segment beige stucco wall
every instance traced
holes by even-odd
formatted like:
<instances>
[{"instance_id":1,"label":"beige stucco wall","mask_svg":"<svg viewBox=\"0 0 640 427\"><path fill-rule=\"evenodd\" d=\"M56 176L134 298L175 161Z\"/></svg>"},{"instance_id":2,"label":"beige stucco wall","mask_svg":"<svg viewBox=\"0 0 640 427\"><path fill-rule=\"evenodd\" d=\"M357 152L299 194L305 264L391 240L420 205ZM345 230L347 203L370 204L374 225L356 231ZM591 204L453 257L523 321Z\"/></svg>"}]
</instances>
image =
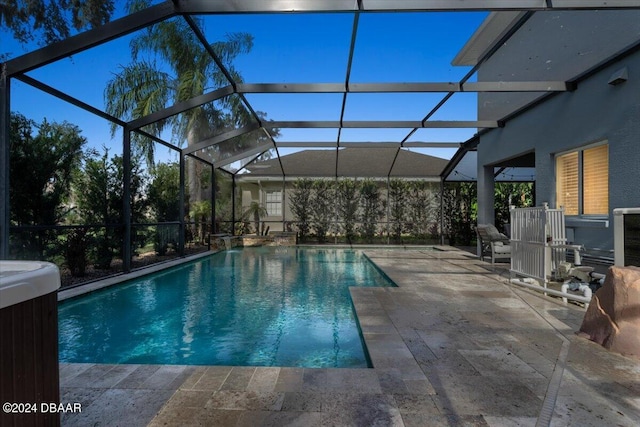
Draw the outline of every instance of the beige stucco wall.
<instances>
[{"instance_id":1,"label":"beige stucco wall","mask_svg":"<svg viewBox=\"0 0 640 427\"><path fill-rule=\"evenodd\" d=\"M257 201L264 206L265 204L266 191L283 190L283 180L259 180L254 181L243 180L238 182L237 187L242 200L242 211L246 210L252 201ZM283 206L284 216L267 216L262 218L270 228L270 231L284 231L283 223L296 221L291 209L289 199L289 193L293 186L296 179L284 181ZM387 200L387 183L386 179L377 180L381 191L381 196L382 200ZM432 190L435 195L439 190L439 182L434 181ZM387 220L385 210L385 216L379 220L383 222Z\"/></svg>"},{"instance_id":2,"label":"beige stucco wall","mask_svg":"<svg viewBox=\"0 0 640 427\"><path fill-rule=\"evenodd\" d=\"M241 199L243 213L250 205L254 201L259 202L262 206L266 206L266 191L282 191L283 186L281 181L261 181L257 182L239 182L238 189ZM265 227L268 226L270 231L283 231L283 215L277 215L275 216L266 216L261 219L266 223ZM285 216L286 220L292 220L292 215L288 206L287 200L284 200L286 193L283 195Z\"/></svg>"}]
</instances>

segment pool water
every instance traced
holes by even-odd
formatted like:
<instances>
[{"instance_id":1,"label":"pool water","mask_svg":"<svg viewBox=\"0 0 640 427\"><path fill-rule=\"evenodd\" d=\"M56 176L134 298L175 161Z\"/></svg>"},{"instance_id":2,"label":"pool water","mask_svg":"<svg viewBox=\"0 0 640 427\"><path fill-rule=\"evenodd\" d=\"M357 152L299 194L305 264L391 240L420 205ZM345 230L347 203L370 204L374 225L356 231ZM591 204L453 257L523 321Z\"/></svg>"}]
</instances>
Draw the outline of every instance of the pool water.
<instances>
[{"instance_id":1,"label":"pool water","mask_svg":"<svg viewBox=\"0 0 640 427\"><path fill-rule=\"evenodd\" d=\"M355 318L348 286L395 286L359 251L336 249L307 249L276 247L260 247L225 251L195 262L141 278L135 281L62 302L59 306L59 349L61 362L166 364L252 366L337 367L369 367L361 335Z\"/></svg>"}]
</instances>

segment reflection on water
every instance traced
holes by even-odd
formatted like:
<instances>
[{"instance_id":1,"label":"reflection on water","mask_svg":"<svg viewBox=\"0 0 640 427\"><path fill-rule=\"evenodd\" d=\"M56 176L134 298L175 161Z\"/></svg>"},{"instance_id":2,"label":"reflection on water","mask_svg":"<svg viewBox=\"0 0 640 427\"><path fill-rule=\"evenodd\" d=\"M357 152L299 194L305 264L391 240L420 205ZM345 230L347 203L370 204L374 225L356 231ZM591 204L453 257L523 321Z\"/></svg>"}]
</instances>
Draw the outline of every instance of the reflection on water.
<instances>
[{"instance_id":1,"label":"reflection on water","mask_svg":"<svg viewBox=\"0 0 640 427\"><path fill-rule=\"evenodd\" d=\"M150 276L132 283L62 303L59 308L60 326L60 361L68 362L121 363L325 367L366 367L367 363L359 332L354 318L348 286L393 286L357 251L332 249L262 248L222 251L206 259Z\"/></svg>"}]
</instances>

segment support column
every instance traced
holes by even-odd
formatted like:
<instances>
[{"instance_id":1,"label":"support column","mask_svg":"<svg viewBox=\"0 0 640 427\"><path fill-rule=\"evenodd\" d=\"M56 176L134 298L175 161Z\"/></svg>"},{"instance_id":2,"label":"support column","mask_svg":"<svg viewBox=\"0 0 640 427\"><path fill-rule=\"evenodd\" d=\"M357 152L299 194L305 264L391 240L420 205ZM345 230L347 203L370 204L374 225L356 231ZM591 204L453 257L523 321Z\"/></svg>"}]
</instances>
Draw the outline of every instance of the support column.
<instances>
[{"instance_id":1,"label":"support column","mask_svg":"<svg viewBox=\"0 0 640 427\"><path fill-rule=\"evenodd\" d=\"M185 223L185 156L181 151L180 155L179 168L179 230L178 251L180 256L184 256L185 250L185 234L186 230Z\"/></svg>"},{"instance_id":2,"label":"support column","mask_svg":"<svg viewBox=\"0 0 640 427\"><path fill-rule=\"evenodd\" d=\"M9 238L10 216L10 81L6 74L6 66L4 63L0 65L0 259L8 259L9 255Z\"/></svg>"},{"instance_id":3,"label":"support column","mask_svg":"<svg viewBox=\"0 0 640 427\"><path fill-rule=\"evenodd\" d=\"M495 185L494 168L491 166L486 166L478 165L477 189L478 209L478 224L495 224L495 211L494 207L495 191ZM477 246L477 252L480 256L481 252L480 244L478 241Z\"/></svg>"},{"instance_id":4,"label":"support column","mask_svg":"<svg viewBox=\"0 0 640 427\"><path fill-rule=\"evenodd\" d=\"M282 187L282 198L281 202L282 216L282 230L283 232L287 231L285 226L286 220L286 195L285 191L286 187L285 177L283 174Z\"/></svg>"},{"instance_id":5,"label":"support column","mask_svg":"<svg viewBox=\"0 0 640 427\"><path fill-rule=\"evenodd\" d=\"M440 244L444 246L444 190L445 192L444 183L444 178L441 177L440 184Z\"/></svg>"},{"instance_id":6,"label":"support column","mask_svg":"<svg viewBox=\"0 0 640 427\"><path fill-rule=\"evenodd\" d=\"M216 206L216 183L215 168L213 164L210 165L211 169L211 233L209 233L208 244L210 249L210 244L211 234L215 234L219 231L216 228L215 214Z\"/></svg>"},{"instance_id":7,"label":"support column","mask_svg":"<svg viewBox=\"0 0 640 427\"><path fill-rule=\"evenodd\" d=\"M126 126L123 130L123 215L124 236L123 241L123 271L128 273L131 269L131 238L132 234L131 219L131 161L131 130Z\"/></svg>"},{"instance_id":8,"label":"support column","mask_svg":"<svg viewBox=\"0 0 640 427\"><path fill-rule=\"evenodd\" d=\"M493 168L492 166L478 166L478 176L477 180L478 190L478 223L489 224L494 224L495 220L494 200L495 198L495 182Z\"/></svg>"},{"instance_id":9,"label":"support column","mask_svg":"<svg viewBox=\"0 0 640 427\"><path fill-rule=\"evenodd\" d=\"M387 241L387 245L391 244L390 243L390 179L388 175L387 178L387 204L386 221Z\"/></svg>"},{"instance_id":10,"label":"support column","mask_svg":"<svg viewBox=\"0 0 640 427\"><path fill-rule=\"evenodd\" d=\"M232 222L231 235L235 235L235 229L236 219L235 215L236 211L236 175L232 173L232 188L231 195L232 201L231 199L232 209Z\"/></svg>"}]
</instances>

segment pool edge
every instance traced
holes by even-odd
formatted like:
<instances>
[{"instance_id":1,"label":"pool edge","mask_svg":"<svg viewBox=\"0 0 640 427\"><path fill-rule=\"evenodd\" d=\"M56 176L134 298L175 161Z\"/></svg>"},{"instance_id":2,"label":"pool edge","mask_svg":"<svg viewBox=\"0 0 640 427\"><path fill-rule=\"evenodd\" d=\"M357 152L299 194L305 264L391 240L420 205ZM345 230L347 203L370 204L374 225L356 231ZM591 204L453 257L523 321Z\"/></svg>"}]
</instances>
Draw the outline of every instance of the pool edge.
<instances>
[{"instance_id":1,"label":"pool edge","mask_svg":"<svg viewBox=\"0 0 640 427\"><path fill-rule=\"evenodd\" d=\"M197 254L156 264L133 271L129 273L125 273L109 277L104 279L67 289L60 289L58 292L58 302L73 298L128 281L135 279L167 269L213 255L221 251L209 251Z\"/></svg>"}]
</instances>

